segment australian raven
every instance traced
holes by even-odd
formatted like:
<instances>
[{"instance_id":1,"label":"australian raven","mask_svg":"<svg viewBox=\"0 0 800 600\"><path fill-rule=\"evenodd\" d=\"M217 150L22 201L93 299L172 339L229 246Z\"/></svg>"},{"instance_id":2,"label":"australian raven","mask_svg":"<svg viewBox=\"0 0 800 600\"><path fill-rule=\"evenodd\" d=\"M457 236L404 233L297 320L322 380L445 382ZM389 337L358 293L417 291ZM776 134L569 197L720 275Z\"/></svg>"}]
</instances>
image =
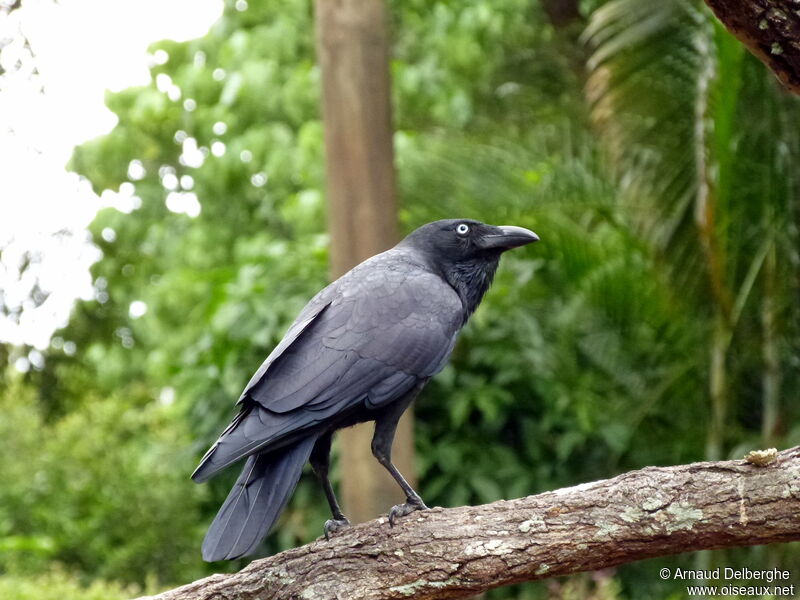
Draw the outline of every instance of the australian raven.
<instances>
[{"instance_id":1,"label":"australian raven","mask_svg":"<svg viewBox=\"0 0 800 600\"><path fill-rule=\"evenodd\" d=\"M237 558L252 552L276 521L296 485L306 460L320 479L333 515L324 528L326 536L348 523L339 506L328 477L330 447L334 430L367 421L376 421L371 451L406 493L407 503L391 508L389 521L427 507L391 462L391 448L398 419L428 380L445 366L459 332L490 286L502 252L539 240L534 232L515 226L498 227L467 219L435 221L418 228L393 248L368 259L319 292L304 308L283 338L252 377L238 400L239 412L204 457L191 478L200 483L240 459L247 458L244 469L210 527L202 547L205 561Z\"/></svg>"}]
</instances>

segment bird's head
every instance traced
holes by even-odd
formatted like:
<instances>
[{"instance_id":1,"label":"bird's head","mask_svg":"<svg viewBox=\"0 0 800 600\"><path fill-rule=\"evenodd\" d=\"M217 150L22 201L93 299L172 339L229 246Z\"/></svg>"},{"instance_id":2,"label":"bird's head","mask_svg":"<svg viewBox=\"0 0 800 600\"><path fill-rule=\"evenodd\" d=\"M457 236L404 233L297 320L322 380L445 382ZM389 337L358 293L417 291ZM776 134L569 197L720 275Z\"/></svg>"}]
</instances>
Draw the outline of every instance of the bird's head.
<instances>
[{"instance_id":1,"label":"bird's head","mask_svg":"<svg viewBox=\"0 0 800 600\"><path fill-rule=\"evenodd\" d=\"M511 226L494 226L470 219L448 219L429 223L420 227L407 236L401 244L422 252L429 258L443 265L449 265L477 260L495 261L503 251L538 241L539 237L532 231L521 227Z\"/></svg>"},{"instance_id":2,"label":"bird's head","mask_svg":"<svg viewBox=\"0 0 800 600\"><path fill-rule=\"evenodd\" d=\"M411 233L401 242L400 246L410 248L424 257L425 261L454 287L460 294L464 303L467 316L475 309L491 283L501 255L505 251L537 241L539 237L532 231L518 226L494 226L470 219L450 219L432 222L422 226Z\"/></svg>"}]
</instances>

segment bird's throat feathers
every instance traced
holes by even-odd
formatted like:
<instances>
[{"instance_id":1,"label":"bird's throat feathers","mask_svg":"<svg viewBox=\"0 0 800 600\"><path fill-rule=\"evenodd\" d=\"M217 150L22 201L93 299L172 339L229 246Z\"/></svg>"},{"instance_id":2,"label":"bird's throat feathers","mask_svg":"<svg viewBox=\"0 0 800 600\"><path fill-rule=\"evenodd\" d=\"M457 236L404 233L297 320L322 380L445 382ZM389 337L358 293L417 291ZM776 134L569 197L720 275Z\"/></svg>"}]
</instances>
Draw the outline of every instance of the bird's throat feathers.
<instances>
[{"instance_id":1,"label":"bird's throat feathers","mask_svg":"<svg viewBox=\"0 0 800 600\"><path fill-rule=\"evenodd\" d=\"M451 264L445 271L444 275L449 284L454 288L461 298L464 309L464 323L474 311L475 311L492 282L499 263L499 252L496 257L488 258L484 256Z\"/></svg>"}]
</instances>

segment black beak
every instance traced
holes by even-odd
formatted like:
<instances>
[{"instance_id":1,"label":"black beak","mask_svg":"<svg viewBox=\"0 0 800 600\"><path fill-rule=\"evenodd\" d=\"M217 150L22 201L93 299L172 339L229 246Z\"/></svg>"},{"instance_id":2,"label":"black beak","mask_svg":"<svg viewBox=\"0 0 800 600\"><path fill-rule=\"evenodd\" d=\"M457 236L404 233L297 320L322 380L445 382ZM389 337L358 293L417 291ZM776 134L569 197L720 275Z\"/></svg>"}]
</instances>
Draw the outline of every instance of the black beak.
<instances>
[{"instance_id":1,"label":"black beak","mask_svg":"<svg viewBox=\"0 0 800 600\"><path fill-rule=\"evenodd\" d=\"M513 226L500 226L495 228L498 233L484 235L482 239L482 246L487 249L497 249L504 251L539 241L538 235L532 231L521 227Z\"/></svg>"}]
</instances>

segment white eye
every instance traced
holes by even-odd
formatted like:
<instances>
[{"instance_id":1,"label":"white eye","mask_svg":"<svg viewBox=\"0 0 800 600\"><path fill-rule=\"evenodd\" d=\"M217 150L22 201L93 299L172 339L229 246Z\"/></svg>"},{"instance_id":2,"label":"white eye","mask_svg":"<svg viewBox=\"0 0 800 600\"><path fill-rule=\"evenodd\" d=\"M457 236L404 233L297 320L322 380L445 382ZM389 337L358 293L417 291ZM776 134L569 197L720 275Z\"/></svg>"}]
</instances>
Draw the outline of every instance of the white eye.
<instances>
[{"instance_id":1,"label":"white eye","mask_svg":"<svg viewBox=\"0 0 800 600\"><path fill-rule=\"evenodd\" d=\"M457 234L462 236L466 235L469 231L469 226L464 223L460 223L456 228L456 232Z\"/></svg>"}]
</instances>

